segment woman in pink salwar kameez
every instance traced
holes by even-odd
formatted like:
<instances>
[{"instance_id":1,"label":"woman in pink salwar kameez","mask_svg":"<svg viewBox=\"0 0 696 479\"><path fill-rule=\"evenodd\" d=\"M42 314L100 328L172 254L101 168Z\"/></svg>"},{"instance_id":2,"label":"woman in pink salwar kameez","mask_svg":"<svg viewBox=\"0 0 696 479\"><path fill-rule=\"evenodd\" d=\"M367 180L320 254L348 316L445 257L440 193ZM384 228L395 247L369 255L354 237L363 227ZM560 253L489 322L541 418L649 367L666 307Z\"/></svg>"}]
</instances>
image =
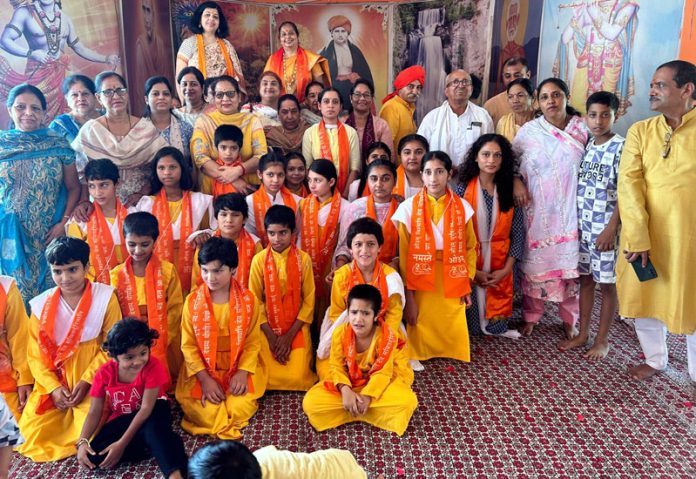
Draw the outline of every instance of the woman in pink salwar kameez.
<instances>
[{"instance_id":1,"label":"woman in pink salwar kameez","mask_svg":"<svg viewBox=\"0 0 696 479\"><path fill-rule=\"evenodd\" d=\"M583 156L589 133L578 113L568 105L569 93L567 85L560 79L550 78L543 81L536 91L543 116L525 124L514 139L513 147L520 157L519 173L528 188L530 200L524 211L527 229L527 239L524 257L521 263L523 300L522 306L525 325L521 331L529 336L543 315L546 302L558 303L559 315L564 324L566 336L570 338L577 334L575 327L579 312L578 297L578 259L579 251L576 194L578 169Z\"/></svg>"}]
</instances>

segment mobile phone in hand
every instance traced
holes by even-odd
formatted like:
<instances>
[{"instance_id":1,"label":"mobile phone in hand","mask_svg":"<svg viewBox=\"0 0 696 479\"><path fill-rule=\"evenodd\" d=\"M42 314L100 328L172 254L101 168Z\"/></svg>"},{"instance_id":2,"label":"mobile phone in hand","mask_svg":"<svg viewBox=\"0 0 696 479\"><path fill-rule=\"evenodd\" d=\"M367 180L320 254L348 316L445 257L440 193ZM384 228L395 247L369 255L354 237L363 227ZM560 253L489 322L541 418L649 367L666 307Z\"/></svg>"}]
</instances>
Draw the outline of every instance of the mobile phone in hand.
<instances>
[{"instance_id":1,"label":"mobile phone in hand","mask_svg":"<svg viewBox=\"0 0 696 479\"><path fill-rule=\"evenodd\" d=\"M641 258L640 256L631 263L636 274L640 282L644 282L659 277L649 257L646 266L643 268Z\"/></svg>"}]
</instances>

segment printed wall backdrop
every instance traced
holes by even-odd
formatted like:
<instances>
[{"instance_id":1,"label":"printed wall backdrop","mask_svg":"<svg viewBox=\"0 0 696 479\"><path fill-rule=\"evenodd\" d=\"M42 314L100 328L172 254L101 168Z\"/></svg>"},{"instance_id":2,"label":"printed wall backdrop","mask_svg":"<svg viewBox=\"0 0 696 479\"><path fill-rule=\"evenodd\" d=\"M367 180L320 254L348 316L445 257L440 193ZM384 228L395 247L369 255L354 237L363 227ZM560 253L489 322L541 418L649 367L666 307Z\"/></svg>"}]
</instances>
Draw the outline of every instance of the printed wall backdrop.
<instances>
[{"instance_id":1,"label":"printed wall backdrop","mask_svg":"<svg viewBox=\"0 0 696 479\"><path fill-rule=\"evenodd\" d=\"M145 106L144 95L144 83L151 76L164 76L168 78L174 88L174 56L170 26L170 20L169 0L121 0L122 16L128 20L123 22L125 61L131 108L134 115L141 115Z\"/></svg>"},{"instance_id":2,"label":"printed wall backdrop","mask_svg":"<svg viewBox=\"0 0 696 479\"><path fill-rule=\"evenodd\" d=\"M684 17L682 27L680 43L680 51L679 58L696 64L696 0L686 0L684 8Z\"/></svg>"},{"instance_id":3,"label":"printed wall backdrop","mask_svg":"<svg viewBox=\"0 0 696 479\"><path fill-rule=\"evenodd\" d=\"M488 97L492 97L504 89L501 78L503 62L514 56L521 56L528 60L533 83L536 83L537 64L539 47L539 37L542 14L542 3L537 1L523 0L496 0L493 24L493 46L491 50L491 62Z\"/></svg>"},{"instance_id":4,"label":"printed wall backdrop","mask_svg":"<svg viewBox=\"0 0 696 479\"><path fill-rule=\"evenodd\" d=\"M99 72L117 66L92 61L96 58L101 59L105 55L118 55L123 58L120 42L120 27L115 0L92 0L88 2L73 0L54 1L49 7L49 13L43 18L37 12L31 2L24 0L0 0L0 26L4 30L0 44L0 101L4 105L8 91L14 86L25 81L38 86L48 98L48 121L66 110L65 100L61 92L61 83L66 76L73 73L82 73L94 78ZM40 60L26 58L28 35L34 48L48 49L50 53ZM0 108L0 127L6 127L9 119L5 108ZM73 40L74 46L68 45L68 39ZM74 44L75 36L80 40ZM121 71L120 65L116 70Z\"/></svg>"},{"instance_id":5,"label":"printed wall backdrop","mask_svg":"<svg viewBox=\"0 0 696 479\"><path fill-rule=\"evenodd\" d=\"M487 0L436 0L427 2L408 4L400 4L394 8L393 73L397 74L404 67L421 64L426 69L426 81L424 89L418 102L416 115L418 120L422 119L428 111L440 105L444 100L444 84L446 75L454 69L463 68L480 79L485 86L488 82L488 66L490 46L490 32L489 27L492 10L491 2Z\"/></svg>"},{"instance_id":6,"label":"printed wall backdrop","mask_svg":"<svg viewBox=\"0 0 696 479\"><path fill-rule=\"evenodd\" d=\"M586 97L594 91L605 90L614 92L621 100L621 117L617 123L617 131L624 134L628 127L636 121L652 116L648 103L649 84L654 70L659 64L676 58L679 50L679 29L673 27L681 24L684 2L680 0L649 1L645 0L606 0L598 3L591 0L577 1L570 3L560 0L544 0L538 80L555 75L567 81L571 90L571 104L583 113Z\"/></svg>"}]
</instances>

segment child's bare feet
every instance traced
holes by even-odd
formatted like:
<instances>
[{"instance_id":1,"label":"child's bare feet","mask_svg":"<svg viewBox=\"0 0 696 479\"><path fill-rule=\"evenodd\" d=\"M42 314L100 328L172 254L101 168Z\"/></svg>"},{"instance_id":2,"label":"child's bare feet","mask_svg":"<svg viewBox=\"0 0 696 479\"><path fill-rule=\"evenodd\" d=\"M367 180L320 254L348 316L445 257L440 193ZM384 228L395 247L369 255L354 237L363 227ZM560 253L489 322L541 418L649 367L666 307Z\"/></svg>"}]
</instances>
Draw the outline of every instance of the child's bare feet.
<instances>
[{"instance_id":1,"label":"child's bare feet","mask_svg":"<svg viewBox=\"0 0 696 479\"><path fill-rule=\"evenodd\" d=\"M571 349L577 348L585 345L588 339L587 335L578 335L573 338L560 341L557 346L559 350L563 351L567 351Z\"/></svg>"},{"instance_id":2,"label":"child's bare feet","mask_svg":"<svg viewBox=\"0 0 696 479\"><path fill-rule=\"evenodd\" d=\"M563 326L566 336L567 339L570 340L578 336L579 332L575 324L569 324L564 322Z\"/></svg>"},{"instance_id":3,"label":"child's bare feet","mask_svg":"<svg viewBox=\"0 0 696 479\"><path fill-rule=\"evenodd\" d=\"M606 357L608 353L609 349L608 341L601 341L595 340L593 345L583 356L589 360L600 360Z\"/></svg>"},{"instance_id":4,"label":"child's bare feet","mask_svg":"<svg viewBox=\"0 0 696 479\"><path fill-rule=\"evenodd\" d=\"M632 379L637 380L643 380L653 376L660 371L655 369L644 363L640 365L629 368L628 372Z\"/></svg>"},{"instance_id":5,"label":"child's bare feet","mask_svg":"<svg viewBox=\"0 0 696 479\"><path fill-rule=\"evenodd\" d=\"M537 323L525 322L520 331L523 336L530 336L532 333L536 324Z\"/></svg>"}]
</instances>

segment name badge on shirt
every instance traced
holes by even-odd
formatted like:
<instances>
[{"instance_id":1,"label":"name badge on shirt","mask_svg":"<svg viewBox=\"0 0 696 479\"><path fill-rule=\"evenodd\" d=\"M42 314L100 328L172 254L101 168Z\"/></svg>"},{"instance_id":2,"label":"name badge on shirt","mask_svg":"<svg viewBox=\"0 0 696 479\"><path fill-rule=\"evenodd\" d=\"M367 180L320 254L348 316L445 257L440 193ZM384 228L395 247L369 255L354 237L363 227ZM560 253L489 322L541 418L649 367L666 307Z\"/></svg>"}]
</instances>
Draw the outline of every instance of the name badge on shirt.
<instances>
[{"instance_id":1,"label":"name badge on shirt","mask_svg":"<svg viewBox=\"0 0 696 479\"><path fill-rule=\"evenodd\" d=\"M480 129L482 126L482 122L476 121L472 122L471 122L468 129L471 130L475 127L477 127Z\"/></svg>"}]
</instances>

